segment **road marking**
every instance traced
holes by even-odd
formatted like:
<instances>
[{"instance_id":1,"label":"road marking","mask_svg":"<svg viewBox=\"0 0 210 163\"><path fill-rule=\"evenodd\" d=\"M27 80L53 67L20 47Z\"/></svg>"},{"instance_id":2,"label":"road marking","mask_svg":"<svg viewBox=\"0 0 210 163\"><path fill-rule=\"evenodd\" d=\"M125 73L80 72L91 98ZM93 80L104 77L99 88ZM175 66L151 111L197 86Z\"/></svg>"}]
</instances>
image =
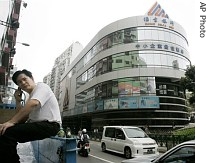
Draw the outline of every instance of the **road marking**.
<instances>
[{"instance_id":1,"label":"road marking","mask_svg":"<svg viewBox=\"0 0 210 163\"><path fill-rule=\"evenodd\" d=\"M114 163L116 162L112 162L99 157L89 154L89 156L91 156L100 160L110 163Z\"/></svg>"}]
</instances>

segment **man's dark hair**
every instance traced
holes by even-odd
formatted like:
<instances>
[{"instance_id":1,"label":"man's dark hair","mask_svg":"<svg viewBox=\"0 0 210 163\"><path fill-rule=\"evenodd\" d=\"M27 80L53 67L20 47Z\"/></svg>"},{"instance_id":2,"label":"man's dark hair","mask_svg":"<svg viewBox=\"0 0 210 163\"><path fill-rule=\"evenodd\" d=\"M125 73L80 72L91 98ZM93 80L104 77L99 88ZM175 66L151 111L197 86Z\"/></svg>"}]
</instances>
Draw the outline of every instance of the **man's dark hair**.
<instances>
[{"instance_id":1,"label":"man's dark hair","mask_svg":"<svg viewBox=\"0 0 210 163\"><path fill-rule=\"evenodd\" d=\"M29 77L32 78L33 78L32 73L29 71L25 69L21 70L19 70L14 73L12 77L13 82L17 85L18 85L17 82L17 78L20 74L24 74Z\"/></svg>"}]
</instances>

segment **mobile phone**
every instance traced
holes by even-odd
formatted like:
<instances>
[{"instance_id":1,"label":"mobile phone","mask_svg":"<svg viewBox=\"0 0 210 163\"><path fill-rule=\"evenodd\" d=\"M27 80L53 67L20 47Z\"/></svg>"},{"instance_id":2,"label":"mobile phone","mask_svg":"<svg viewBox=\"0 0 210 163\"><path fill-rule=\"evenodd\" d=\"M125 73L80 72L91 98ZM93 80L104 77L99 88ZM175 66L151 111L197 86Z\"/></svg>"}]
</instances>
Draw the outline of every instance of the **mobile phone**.
<instances>
[{"instance_id":1,"label":"mobile phone","mask_svg":"<svg viewBox=\"0 0 210 163\"><path fill-rule=\"evenodd\" d=\"M18 87L18 91L19 91L21 92L17 95L21 97L22 95L22 91L20 87Z\"/></svg>"}]
</instances>

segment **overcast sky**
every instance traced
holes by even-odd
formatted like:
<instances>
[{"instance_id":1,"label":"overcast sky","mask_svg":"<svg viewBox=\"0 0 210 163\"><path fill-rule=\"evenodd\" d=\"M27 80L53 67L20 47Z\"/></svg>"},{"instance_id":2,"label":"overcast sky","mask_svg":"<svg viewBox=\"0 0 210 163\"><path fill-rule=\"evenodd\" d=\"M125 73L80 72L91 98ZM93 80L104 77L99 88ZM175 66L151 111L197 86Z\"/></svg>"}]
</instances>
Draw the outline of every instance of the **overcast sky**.
<instances>
[{"instance_id":1,"label":"overcast sky","mask_svg":"<svg viewBox=\"0 0 210 163\"><path fill-rule=\"evenodd\" d=\"M108 0L104 1L100 0L31 0L25 0L28 4L27 8L21 7L20 18L20 27L18 30L17 41L29 43L31 47L26 47L16 43L16 50L17 52L14 58L14 64L20 69L25 68L31 70L34 75L36 82L42 81L43 77L50 72L54 64L55 59L70 46L73 41L78 41L85 47L88 43L102 28L111 23L120 19L133 16L144 15L153 5L156 1L154 0ZM196 41L195 37L199 36L199 29L194 29L199 26L199 19L198 21L199 14L196 14L200 4L195 0L159 0L158 2L172 20L180 24L186 31L189 44L189 52L191 56L192 64L195 64L195 55ZM0 0L0 5L5 4L7 0Z\"/></svg>"},{"instance_id":2,"label":"overcast sky","mask_svg":"<svg viewBox=\"0 0 210 163\"><path fill-rule=\"evenodd\" d=\"M20 20L20 27L18 30L17 41L29 43L31 47L26 47L16 43L16 50L17 52L14 59L14 64L16 64L19 70L25 68L31 70L34 75L36 82L42 81L43 77L50 72L54 64L55 59L70 46L73 41L78 41L85 47L88 43L102 28L111 23L120 19L133 16L144 15L152 6L156 1L154 0L108 0L104 1L100 0L31 0L33 1L25 0L28 4L27 8L21 7ZM195 43L193 38L195 34L199 34L199 30L195 32L195 9L196 5L193 0L159 0L158 2L172 20L182 25L186 31L188 38L190 55L193 63L194 63L194 53Z\"/></svg>"}]
</instances>

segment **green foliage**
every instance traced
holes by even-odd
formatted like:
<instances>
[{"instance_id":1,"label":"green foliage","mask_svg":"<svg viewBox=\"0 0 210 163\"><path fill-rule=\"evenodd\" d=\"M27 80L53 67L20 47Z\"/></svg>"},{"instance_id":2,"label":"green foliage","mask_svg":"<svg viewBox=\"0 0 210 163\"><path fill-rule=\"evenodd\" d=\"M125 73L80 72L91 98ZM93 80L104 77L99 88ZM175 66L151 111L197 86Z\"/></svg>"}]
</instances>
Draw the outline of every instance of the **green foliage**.
<instances>
[{"instance_id":1,"label":"green foliage","mask_svg":"<svg viewBox=\"0 0 210 163\"><path fill-rule=\"evenodd\" d=\"M195 127L191 127L193 128L185 128L173 131L173 135L181 135L189 138L188 139L188 140L195 139Z\"/></svg>"},{"instance_id":2,"label":"green foliage","mask_svg":"<svg viewBox=\"0 0 210 163\"><path fill-rule=\"evenodd\" d=\"M185 77L182 77L180 81L180 84L182 88L186 91L187 90L191 92L192 94L190 98L189 97L189 102L190 104L194 104L195 102L195 67L194 65L190 65L186 70L185 75Z\"/></svg>"}]
</instances>

